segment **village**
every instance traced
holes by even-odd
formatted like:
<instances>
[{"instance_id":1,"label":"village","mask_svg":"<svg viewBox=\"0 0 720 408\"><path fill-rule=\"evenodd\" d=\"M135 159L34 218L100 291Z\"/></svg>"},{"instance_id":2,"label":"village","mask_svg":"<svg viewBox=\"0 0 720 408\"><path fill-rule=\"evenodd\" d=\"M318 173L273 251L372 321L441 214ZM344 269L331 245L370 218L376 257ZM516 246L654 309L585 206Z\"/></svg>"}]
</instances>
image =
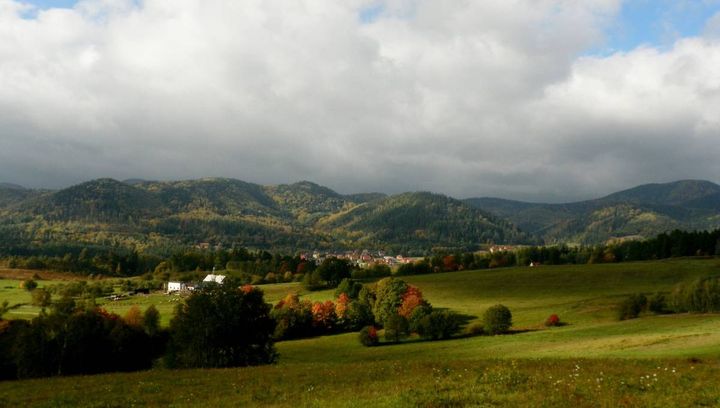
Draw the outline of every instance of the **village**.
<instances>
[{"instance_id":1,"label":"village","mask_svg":"<svg viewBox=\"0 0 720 408\"><path fill-rule=\"evenodd\" d=\"M383 251L376 251L364 250L362 251L343 251L323 252L317 251L301 253L299 256L301 260L319 265L327 259L333 258L347 260L353 267L361 269L367 269L377 265L385 265L393 269L402 264L410 264L425 259L422 257L411 257L400 255L392 256L387 254ZM215 268L211 272L199 283L176 281L170 281L165 284L164 291L168 294L173 294L190 292L208 285L217 284L222 284L226 276L217 274ZM209 248L206 243L198 245L198 248Z\"/></svg>"},{"instance_id":2,"label":"village","mask_svg":"<svg viewBox=\"0 0 720 408\"><path fill-rule=\"evenodd\" d=\"M318 266L328 259L337 259L346 260L355 269L366 270L380 265L387 266L391 270L395 270L402 265L415 263L423 261L426 257L414 257L402 255L390 255L382 250L366 250L326 251L301 252L298 256L302 261L311 262ZM212 284L222 284L226 276L217 273L215 268L207 274L201 282L191 282L175 280L165 283L163 289L166 294L173 294L188 293ZM481 255L513 251L519 248L518 246L500 245L493 245L475 253ZM195 246L200 249L222 249L222 244L214 245L207 243L201 243ZM540 262L530 262L529 267L539 266ZM270 275L274 275L271 271Z\"/></svg>"}]
</instances>

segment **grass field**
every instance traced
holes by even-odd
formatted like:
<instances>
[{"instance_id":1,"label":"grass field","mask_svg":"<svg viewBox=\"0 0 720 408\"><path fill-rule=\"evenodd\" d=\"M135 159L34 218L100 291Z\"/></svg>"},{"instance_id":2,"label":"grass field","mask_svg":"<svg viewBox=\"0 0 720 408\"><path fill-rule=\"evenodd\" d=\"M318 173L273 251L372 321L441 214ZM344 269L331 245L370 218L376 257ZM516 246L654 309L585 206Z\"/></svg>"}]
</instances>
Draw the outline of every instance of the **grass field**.
<instances>
[{"instance_id":1,"label":"grass field","mask_svg":"<svg viewBox=\"0 0 720 408\"><path fill-rule=\"evenodd\" d=\"M353 333L277 343L280 360L275 366L218 370L152 370L148 372L0 383L0 405L15 406L131 406L245 406L249 405L302 406L631 406L720 406L720 387L716 386L720 373L720 315L689 314L650 316L619 322L614 317L614 306L629 293L667 291L679 282L704 276L720 275L720 259L683 259L667 261L601 265L553 266L472 271L405 277L406 281L419 287L435 307L448 308L478 319L491 304L503 303L513 311L515 335L462 337L445 341L427 342L411 339L403 344L364 348ZM333 290L305 294L297 284L263 285L267 300L275 302L291 290L310 298L319 300L332 298ZM173 305L164 305L167 295L152 295L106 306L120 312L137 300L142 307L156 302L166 322ZM542 323L550 313L557 313L568 325L547 330Z\"/></svg>"}]
</instances>

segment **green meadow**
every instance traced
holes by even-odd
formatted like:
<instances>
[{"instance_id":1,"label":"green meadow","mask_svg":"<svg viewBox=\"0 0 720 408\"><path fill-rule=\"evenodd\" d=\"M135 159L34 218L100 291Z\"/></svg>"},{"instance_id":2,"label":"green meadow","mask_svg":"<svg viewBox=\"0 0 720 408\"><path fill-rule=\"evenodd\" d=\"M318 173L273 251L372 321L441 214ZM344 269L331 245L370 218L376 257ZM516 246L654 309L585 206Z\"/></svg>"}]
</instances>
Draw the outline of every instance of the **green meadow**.
<instances>
[{"instance_id":1,"label":"green meadow","mask_svg":"<svg viewBox=\"0 0 720 408\"><path fill-rule=\"evenodd\" d=\"M617 321L614 307L631 293L669 292L677 283L701 277L720 275L720 259L680 259L652 262L483 270L403 277L408 282L419 287L434 307L451 309L468 317L470 324L480 320L485 308L501 302L513 312L513 334L494 336L473 336L465 334L450 340L430 342L412 338L400 344L366 348L359 344L356 333L327 336L278 343L279 362L273 366L231 369L170 371L158 368L147 372L33 380L0 383L0 406L406 406L448 407L453 406L607 406L719 406L720 344L720 314L643 315L637 319ZM136 303L143 308L156 303L166 323L170 318L176 297L155 294L104 304L107 309L121 313ZM297 283L262 286L268 301L274 303L292 290L312 300L332 299L334 290L306 293ZM29 302L28 293L18 289L2 289L0 300ZM542 322L553 312L567 325L546 329ZM17 281L0 281L0 288L19 286Z\"/></svg>"}]
</instances>

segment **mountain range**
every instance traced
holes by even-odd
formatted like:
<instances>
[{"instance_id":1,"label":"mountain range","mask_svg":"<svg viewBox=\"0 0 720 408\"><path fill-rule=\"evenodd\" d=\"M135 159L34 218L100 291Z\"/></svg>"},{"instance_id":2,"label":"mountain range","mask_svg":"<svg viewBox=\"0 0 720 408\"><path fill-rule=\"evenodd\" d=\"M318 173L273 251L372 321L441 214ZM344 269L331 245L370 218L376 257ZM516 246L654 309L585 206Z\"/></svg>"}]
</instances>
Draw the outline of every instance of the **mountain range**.
<instances>
[{"instance_id":1,"label":"mountain range","mask_svg":"<svg viewBox=\"0 0 720 408\"><path fill-rule=\"evenodd\" d=\"M601 198L578 202L558 204L532 203L494 198L473 198L465 200L467 204L487 211L508 220L525 232L549 244L557 243L592 244L616 240L651 237L663 232L675 229L692 230L708 230L720 227L720 186L712 182L699 180L682 180L669 183L643 185L611 194Z\"/></svg>"},{"instance_id":2,"label":"mountain range","mask_svg":"<svg viewBox=\"0 0 720 408\"><path fill-rule=\"evenodd\" d=\"M434 248L473 249L486 244L591 244L617 240L647 237L672 229L712 229L720 226L720 186L707 181L687 180L663 184L647 184L592 200L563 204L532 203L487 197L460 200L428 192L415 192L392 195L373 193L345 195L311 182L266 186L224 177L181 181L160 181L97 179L56 191L26 189L15 184L0 183L0 247L55 245L65 243L132 246L138 248L163 248L204 243L284 250L332 248L384 248L410 253L427 251Z\"/></svg>"}]
</instances>

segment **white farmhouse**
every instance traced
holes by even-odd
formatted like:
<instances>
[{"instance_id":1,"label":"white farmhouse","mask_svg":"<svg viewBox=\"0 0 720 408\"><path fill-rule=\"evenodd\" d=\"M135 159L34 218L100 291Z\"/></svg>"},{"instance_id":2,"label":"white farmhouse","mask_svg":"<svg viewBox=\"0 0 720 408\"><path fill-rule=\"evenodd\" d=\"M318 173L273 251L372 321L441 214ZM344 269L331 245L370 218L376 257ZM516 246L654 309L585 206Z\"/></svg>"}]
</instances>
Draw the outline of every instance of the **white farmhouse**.
<instances>
[{"instance_id":1,"label":"white farmhouse","mask_svg":"<svg viewBox=\"0 0 720 408\"><path fill-rule=\"evenodd\" d=\"M167 291L168 295L170 293L183 291L187 289L186 284L182 282L168 282L167 287Z\"/></svg>"}]
</instances>

